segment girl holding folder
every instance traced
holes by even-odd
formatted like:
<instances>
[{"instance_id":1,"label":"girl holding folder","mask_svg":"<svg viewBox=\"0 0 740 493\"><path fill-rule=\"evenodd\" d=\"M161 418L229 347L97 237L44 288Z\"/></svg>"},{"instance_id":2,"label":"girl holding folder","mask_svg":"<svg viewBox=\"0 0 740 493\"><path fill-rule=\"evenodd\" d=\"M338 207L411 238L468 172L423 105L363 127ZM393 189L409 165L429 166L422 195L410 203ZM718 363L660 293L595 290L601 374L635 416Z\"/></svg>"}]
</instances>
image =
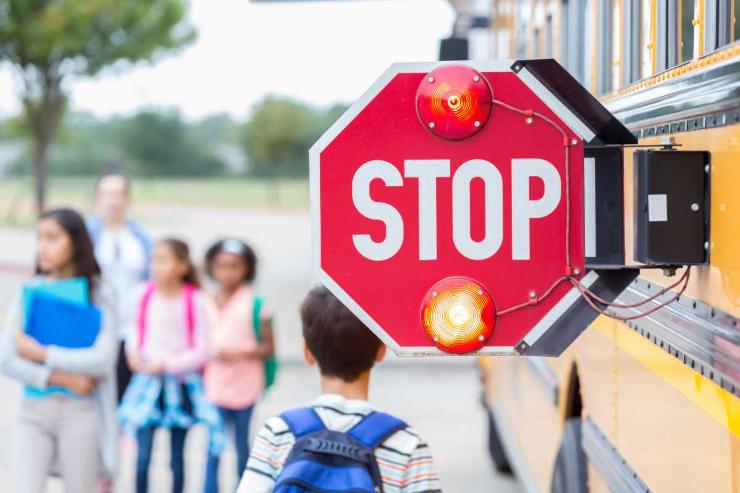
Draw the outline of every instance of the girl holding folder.
<instances>
[{"instance_id":1,"label":"girl holding folder","mask_svg":"<svg viewBox=\"0 0 740 493\"><path fill-rule=\"evenodd\" d=\"M14 493L42 493L53 467L58 469L67 492L93 492L102 472L112 479L117 463L118 434L115 417L116 397L115 378L116 330L109 303L110 297L99 282L100 270L94 256L92 243L83 218L72 209L55 209L42 214L37 225L37 274L25 287L26 296L20 295L12 306L0 343L0 369L7 375L20 381L25 387L14 438ZM100 311L92 345L72 347L52 344L42 345L26 333L31 316L37 324L55 325L40 327L45 334L58 333L60 341L74 339L74 334L68 333L80 327L66 327L47 313L33 313L33 309L43 309L43 303L29 303L30 293L52 283L79 278L85 288L84 299L74 302L85 308L88 304Z\"/></svg>"}]
</instances>

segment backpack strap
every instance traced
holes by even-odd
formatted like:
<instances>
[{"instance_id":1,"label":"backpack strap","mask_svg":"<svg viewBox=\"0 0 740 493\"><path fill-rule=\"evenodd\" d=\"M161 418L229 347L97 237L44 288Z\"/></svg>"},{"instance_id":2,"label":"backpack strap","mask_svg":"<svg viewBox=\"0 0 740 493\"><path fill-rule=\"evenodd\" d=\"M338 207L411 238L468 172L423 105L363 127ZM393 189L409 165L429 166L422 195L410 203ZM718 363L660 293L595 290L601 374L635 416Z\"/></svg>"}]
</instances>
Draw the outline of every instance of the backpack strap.
<instances>
[{"instance_id":1,"label":"backpack strap","mask_svg":"<svg viewBox=\"0 0 740 493\"><path fill-rule=\"evenodd\" d=\"M187 332L188 347L192 348L195 344L194 338L195 326L195 296L196 288L191 284L185 284L184 288L186 319L188 334Z\"/></svg>"},{"instance_id":2,"label":"backpack strap","mask_svg":"<svg viewBox=\"0 0 740 493\"><path fill-rule=\"evenodd\" d=\"M312 407L305 407L287 411L279 415L286 423L297 440L302 437L321 430L325 429L324 423Z\"/></svg>"},{"instance_id":3,"label":"backpack strap","mask_svg":"<svg viewBox=\"0 0 740 493\"><path fill-rule=\"evenodd\" d=\"M372 412L367 415L351 429L348 433L354 440L369 448L374 449L380 445L386 439L396 432L407 427L405 422L388 414L380 412Z\"/></svg>"},{"instance_id":4,"label":"backpack strap","mask_svg":"<svg viewBox=\"0 0 740 493\"><path fill-rule=\"evenodd\" d=\"M145 286L142 297L140 301L137 324L138 334L138 349L140 350L144 348L147 323L147 313L150 302L155 290L155 286L153 282L149 282Z\"/></svg>"},{"instance_id":5,"label":"backpack strap","mask_svg":"<svg viewBox=\"0 0 740 493\"><path fill-rule=\"evenodd\" d=\"M253 305L252 316L253 330L256 340L260 345L262 341L261 318L260 318L262 303L262 298L257 296L253 297Z\"/></svg>"},{"instance_id":6,"label":"backpack strap","mask_svg":"<svg viewBox=\"0 0 740 493\"><path fill-rule=\"evenodd\" d=\"M153 282L148 282L145 287L143 295L140 301L138 317L138 349L142 350L145 344L145 340L147 325L147 318L148 310L151 300L156 288ZM195 323L195 304L194 300L196 289L192 284L186 284L184 288L186 319L188 333L187 334L188 346L192 348L195 343L194 339Z\"/></svg>"}]
</instances>

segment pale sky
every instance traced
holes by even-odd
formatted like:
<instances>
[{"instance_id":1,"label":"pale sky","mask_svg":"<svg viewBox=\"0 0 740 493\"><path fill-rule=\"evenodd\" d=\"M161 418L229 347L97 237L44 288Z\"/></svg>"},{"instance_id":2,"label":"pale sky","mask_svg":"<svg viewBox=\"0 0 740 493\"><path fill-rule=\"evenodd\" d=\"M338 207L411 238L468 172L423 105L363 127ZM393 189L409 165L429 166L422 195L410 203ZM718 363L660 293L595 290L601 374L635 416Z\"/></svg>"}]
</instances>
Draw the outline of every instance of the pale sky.
<instances>
[{"instance_id":1,"label":"pale sky","mask_svg":"<svg viewBox=\"0 0 740 493\"><path fill-rule=\"evenodd\" d=\"M68 86L73 110L88 111L100 116L123 113L128 114L147 106L178 107L189 119L226 111L236 117L244 117L252 105L268 94L290 96L319 106L353 101L393 62L434 60L438 55L438 40L450 34L455 15L447 0L355 0L304 2L251 3L247 0L191 0L190 18L198 31L198 40L183 52L165 58L154 66L142 65L108 72L94 79L72 81ZM0 118L18 113L17 97L19 85L8 66L0 69Z\"/></svg>"}]
</instances>

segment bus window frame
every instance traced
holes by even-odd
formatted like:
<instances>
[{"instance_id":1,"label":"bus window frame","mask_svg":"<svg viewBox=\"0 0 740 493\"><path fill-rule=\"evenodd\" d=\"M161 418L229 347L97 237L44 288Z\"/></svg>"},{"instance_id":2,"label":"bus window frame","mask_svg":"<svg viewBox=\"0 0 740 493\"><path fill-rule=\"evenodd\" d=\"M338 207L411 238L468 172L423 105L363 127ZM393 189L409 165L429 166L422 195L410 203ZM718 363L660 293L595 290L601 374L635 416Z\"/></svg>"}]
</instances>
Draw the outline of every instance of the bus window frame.
<instances>
[{"instance_id":1,"label":"bus window frame","mask_svg":"<svg viewBox=\"0 0 740 493\"><path fill-rule=\"evenodd\" d=\"M623 24L622 49L622 86L625 87L641 79L642 45L642 4L644 0L622 0L622 20Z\"/></svg>"},{"instance_id":2,"label":"bus window frame","mask_svg":"<svg viewBox=\"0 0 740 493\"><path fill-rule=\"evenodd\" d=\"M600 96L611 92L613 75L612 70L612 45L613 41L612 10L613 9L612 0L596 0L596 28L600 35L596 37L596 94Z\"/></svg>"},{"instance_id":3,"label":"bus window frame","mask_svg":"<svg viewBox=\"0 0 740 493\"><path fill-rule=\"evenodd\" d=\"M569 12L571 0L561 0L560 5L559 30L559 50L560 64L570 70L569 52L570 24L569 26L570 18L570 12Z\"/></svg>"},{"instance_id":4,"label":"bus window frame","mask_svg":"<svg viewBox=\"0 0 740 493\"><path fill-rule=\"evenodd\" d=\"M674 67L678 64L678 44L679 40L678 27L678 6L679 0L657 0L655 20L656 31L655 68L656 74Z\"/></svg>"},{"instance_id":5,"label":"bus window frame","mask_svg":"<svg viewBox=\"0 0 740 493\"><path fill-rule=\"evenodd\" d=\"M698 52L697 33L698 29L696 20L697 16L698 3L697 0L687 0L691 3L691 12L684 12L684 3L686 0L677 0L677 44L676 48L677 52L677 65L685 63L697 58ZM684 57L684 48L687 40L684 36L684 25L686 22L685 15L690 13L690 18L688 22L691 26L690 31L691 35L689 41L691 44L690 54Z\"/></svg>"},{"instance_id":6,"label":"bus window frame","mask_svg":"<svg viewBox=\"0 0 740 493\"><path fill-rule=\"evenodd\" d=\"M703 20L704 24L703 55L713 53L733 43L732 37L733 33L732 16L734 3L733 0L704 0L704 5ZM729 23L721 23L719 22L723 17L723 13L728 19Z\"/></svg>"},{"instance_id":7,"label":"bus window frame","mask_svg":"<svg viewBox=\"0 0 740 493\"><path fill-rule=\"evenodd\" d=\"M653 21L655 16L655 4L656 0L643 0L640 4L640 27L641 37L640 44L641 60L639 74L639 79L646 79L653 76L656 73L655 68L655 30Z\"/></svg>"},{"instance_id":8,"label":"bus window frame","mask_svg":"<svg viewBox=\"0 0 740 493\"><path fill-rule=\"evenodd\" d=\"M584 87L588 87L590 74L587 74L587 69L590 65L586 59L591 54L587 47L586 36L589 23L585 23L590 13L587 10L589 4L587 0L568 0L569 13L568 18L569 25L567 30L570 35L566 36L568 53L566 66L569 71Z\"/></svg>"},{"instance_id":9,"label":"bus window frame","mask_svg":"<svg viewBox=\"0 0 740 493\"><path fill-rule=\"evenodd\" d=\"M544 45L544 58L553 58L554 54L554 42L553 25L554 21L552 12L547 11L545 15L545 19L543 29Z\"/></svg>"}]
</instances>

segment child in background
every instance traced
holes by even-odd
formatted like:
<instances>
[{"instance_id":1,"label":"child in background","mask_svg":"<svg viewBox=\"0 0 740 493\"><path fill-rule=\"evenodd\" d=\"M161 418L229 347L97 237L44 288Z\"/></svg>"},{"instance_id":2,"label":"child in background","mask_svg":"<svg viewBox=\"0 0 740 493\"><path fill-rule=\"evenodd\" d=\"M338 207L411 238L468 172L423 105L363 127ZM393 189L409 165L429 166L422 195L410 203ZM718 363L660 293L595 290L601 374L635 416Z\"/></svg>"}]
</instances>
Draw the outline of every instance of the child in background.
<instances>
[{"instance_id":1,"label":"child in background","mask_svg":"<svg viewBox=\"0 0 740 493\"><path fill-rule=\"evenodd\" d=\"M238 493L337 491L401 493L440 492L440 485L429 448L422 438L403 422L392 416L372 410L368 397L371 368L384 357L386 348L374 334L331 293L325 287L317 287L309 292L301 308L305 359L309 365L318 364L323 394L308 407L291 410L269 419L258 433Z\"/></svg>"},{"instance_id":2,"label":"child in background","mask_svg":"<svg viewBox=\"0 0 740 493\"><path fill-rule=\"evenodd\" d=\"M54 465L58 467L66 492L92 493L102 470L109 479L114 475L117 463L118 435L115 416L116 398L115 372L117 332L110 307L110 297L100 284L100 270L94 256L92 243L82 217L72 209L55 209L42 214L37 224L37 275L29 285L37 285L47 282L80 277L86 279L91 303L101 311L101 325L93 345L88 348L73 349L54 346L42 346L24 332L25 318L23 296L19 295L13 304L2 338L0 364L4 373L22 382L26 385L14 437L14 485L12 491L19 493L40 493L45 491L46 483Z\"/></svg>"},{"instance_id":3,"label":"child in background","mask_svg":"<svg viewBox=\"0 0 740 493\"><path fill-rule=\"evenodd\" d=\"M256 275L257 259L252 249L242 241L235 239L226 239L216 243L207 252L205 261L206 270L217 286L213 296L215 312L210 334L210 346L212 357L205 369L204 378L207 398L217 405L224 423L233 427L233 434L237 455L237 478L242 477L249 454L248 442L249 426L253 409L265 386L264 361L274 354L273 336L270 315L260 304L251 287ZM209 454L207 463L205 493L217 493L218 487L219 454ZM255 321L261 325L261 342L255 335Z\"/></svg>"},{"instance_id":4,"label":"child in background","mask_svg":"<svg viewBox=\"0 0 740 493\"><path fill-rule=\"evenodd\" d=\"M212 430L210 447L219 452L223 446L223 433L217 409L205 399L200 372L207 358L207 300L200 290L195 268L191 260L188 246L180 240L170 238L158 242L154 248L150 269L152 281L144 286L139 296L137 324L129 333L126 344L126 354L134 375L125 394L119 411L121 421L127 429L134 429L138 446L136 466L136 493L145 493L148 489L148 473L155 431L159 427L169 429L171 448L171 468L173 475L173 492L180 493L184 486L184 446L188 429L198 422L205 422Z\"/></svg>"}]
</instances>

